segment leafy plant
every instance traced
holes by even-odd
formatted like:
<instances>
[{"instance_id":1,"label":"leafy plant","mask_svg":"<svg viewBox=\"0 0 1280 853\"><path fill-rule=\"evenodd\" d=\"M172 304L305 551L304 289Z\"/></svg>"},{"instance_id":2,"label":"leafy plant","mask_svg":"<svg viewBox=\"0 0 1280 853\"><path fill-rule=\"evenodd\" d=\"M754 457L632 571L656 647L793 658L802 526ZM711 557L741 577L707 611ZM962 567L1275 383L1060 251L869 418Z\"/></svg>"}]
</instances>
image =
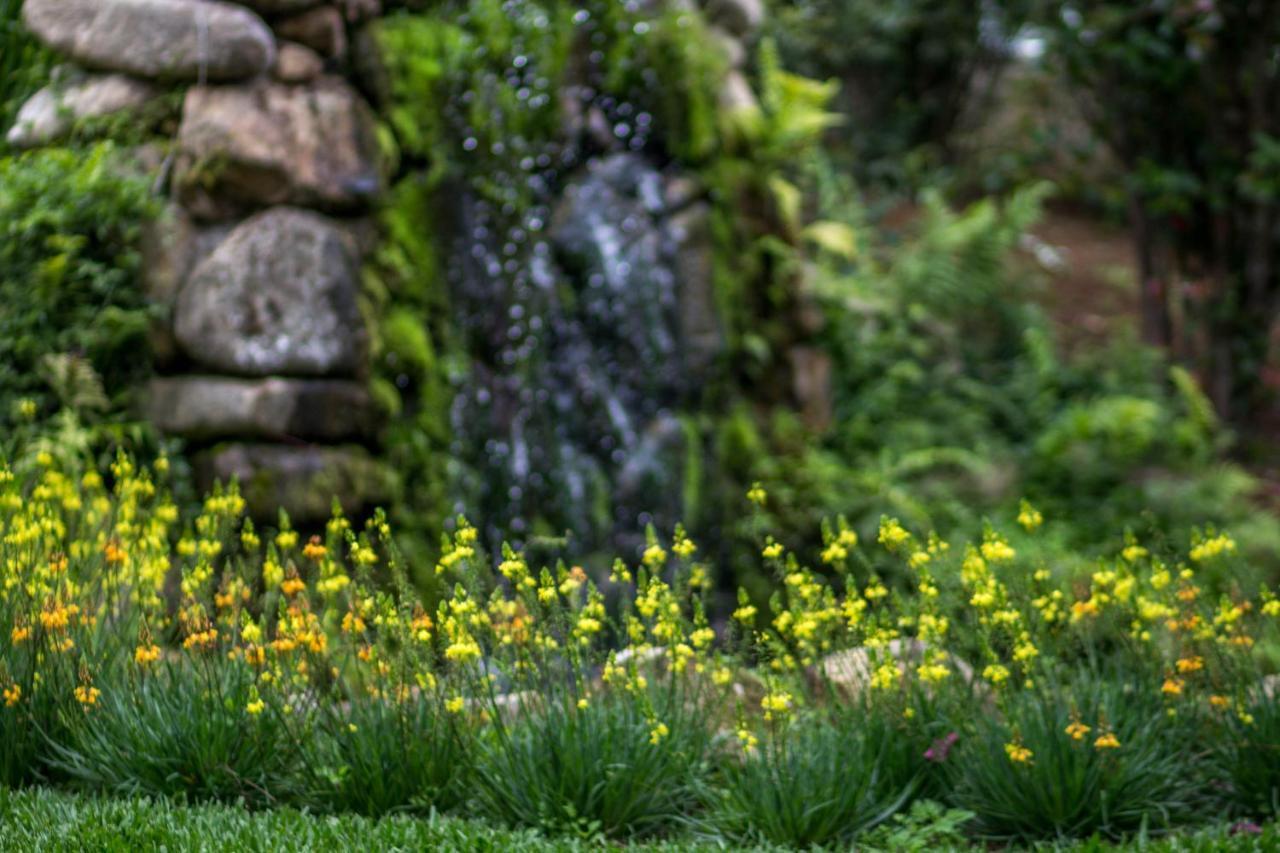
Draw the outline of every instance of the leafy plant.
<instances>
[{"instance_id":1,"label":"leafy plant","mask_svg":"<svg viewBox=\"0 0 1280 853\"><path fill-rule=\"evenodd\" d=\"M1251 687L1240 713L1223 715L1220 723L1225 730L1216 735L1217 746L1214 757L1226 784L1224 797L1233 808L1243 815L1260 819L1270 819L1280 813L1280 691L1277 687L1277 677L1273 675Z\"/></svg>"},{"instance_id":2,"label":"leafy plant","mask_svg":"<svg viewBox=\"0 0 1280 853\"><path fill-rule=\"evenodd\" d=\"M307 798L325 808L376 816L403 811L452 810L466 797L468 770L474 758L469 752L466 732L451 719L439 702L427 695L405 702L390 702L380 699L357 699L339 706L322 708L320 729L304 741L305 763L316 777Z\"/></svg>"},{"instance_id":3,"label":"leafy plant","mask_svg":"<svg viewBox=\"0 0 1280 853\"><path fill-rule=\"evenodd\" d=\"M1190 727L1165 714L1160 694L1148 688L1131 688L1115 675L1103 679L1080 677L1063 687L1050 686L1022 692L1002 703L999 715L979 717L974 733L955 764L954 803L975 813L976 830L990 837L1022 840L1085 838L1098 834L1116 839L1137 830L1163 831L1193 819L1202 805L1194 792L1199 755Z\"/></svg>"},{"instance_id":4,"label":"leafy plant","mask_svg":"<svg viewBox=\"0 0 1280 853\"><path fill-rule=\"evenodd\" d=\"M548 832L584 837L628 838L653 834L686 821L697 798L707 759L708 736L696 707L687 706L682 691L658 688L654 707L648 714L640 701L627 695L605 694L591 699L582 707L557 700L540 703L514 723L497 727L481 742L474 787L483 815L510 825L535 827Z\"/></svg>"},{"instance_id":5,"label":"leafy plant","mask_svg":"<svg viewBox=\"0 0 1280 853\"><path fill-rule=\"evenodd\" d=\"M888 717L888 710L862 707L838 707L828 712L801 717L768 733L756 747L746 740L746 752L723 763L707 819L719 832L734 840L765 842L803 848L849 845L902 809L918 789L923 773L923 751L917 739L904 734Z\"/></svg>"},{"instance_id":6,"label":"leafy plant","mask_svg":"<svg viewBox=\"0 0 1280 853\"><path fill-rule=\"evenodd\" d=\"M7 308L0 316L0 412L11 413L23 399L34 402L38 416L51 414L57 402L84 410L101 410L104 397L117 412L124 407L137 380L148 372L147 330L153 308L149 307L141 285L139 245L143 221L156 208L146 180L130 171L126 155L105 142L87 150L47 149L0 159L0 298ZM66 353L84 359L101 378L102 391L88 391L80 368L72 389L71 361L53 362L46 358ZM72 398L58 401L42 374ZM92 406L86 406L86 393L93 394Z\"/></svg>"},{"instance_id":7,"label":"leafy plant","mask_svg":"<svg viewBox=\"0 0 1280 853\"><path fill-rule=\"evenodd\" d=\"M68 723L69 736L54 745L50 765L76 785L123 795L148 795L186 799L264 805L289 800L296 787L296 755L289 746L283 721L276 713L255 714L248 711L256 697L252 674L237 666L211 661L197 671L178 663L144 675L122 673L119 682L102 681L97 699L69 712L80 716Z\"/></svg>"}]
</instances>

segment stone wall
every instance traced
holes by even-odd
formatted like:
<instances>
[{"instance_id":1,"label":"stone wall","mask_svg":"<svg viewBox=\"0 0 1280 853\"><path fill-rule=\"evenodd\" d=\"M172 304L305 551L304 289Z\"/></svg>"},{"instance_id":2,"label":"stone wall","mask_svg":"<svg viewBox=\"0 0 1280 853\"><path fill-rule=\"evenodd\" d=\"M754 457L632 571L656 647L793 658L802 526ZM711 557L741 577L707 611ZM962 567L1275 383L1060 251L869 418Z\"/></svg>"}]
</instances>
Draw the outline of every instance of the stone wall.
<instances>
[{"instance_id":1,"label":"stone wall","mask_svg":"<svg viewBox=\"0 0 1280 853\"><path fill-rule=\"evenodd\" d=\"M381 9L379 0L243 0L238 4L208 0L26 0L22 19L37 38L71 62L24 106L7 140L18 148L58 142L87 119L141 117L162 98L182 102L167 144L147 144L139 153L169 201L163 218L148 227L147 287L170 315L155 342L162 372L148 390L147 414L163 432L187 439L201 484L237 476L254 513L269 515L282 505L302 524L327 517L335 493L350 512L385 495L387 478L366 447L376 432L377 420L367 389L368 335L360 308L360 266L376 234L367 216L384 188L371 108L348 78L350 42Z\"/></svg>"},{"instance_id":2,"label":"stone wall","mask_svg":"<svg viewBox=\"0 0 1280 853\"><path fill-rule=\"evenodd\" d=\"M7 139L17 148L57 143L90 120L150 122L165 109L163 143L146 142L138 152L166 199L166 212L148 228L146 267L147 289L169 316L154 338L159 374L150 382L146 414L164 433L186 439L201 487L236 476L254 514L270 518L281 505L301 524L326 518L334 494L350 513L388 496L393 480L377 461L378 416L368 390L370 334L360 307L361 268L378 237L371 215L388 183L375 134L375 117L360 82L372 80L369 26L383 13L379 0L27 0L22 15L30 31L69 61L23 108ZM623 241L631 274L616 282L619 316L602 324L627 335L615 347L628 371L648 373L679 367L687 382L699 382L718 351L706 203L681 175L663 175L662 203L652 210L629 198L658 177L640 155L619 153L613 132L606 126L598 135L602 159L565 184L552 241L590 277L602 249L591 240L641 221L649 225ZM763 0L704 0L714 45L731 60L720 98L722 110L753 108L756 100L743 71L749 43L762 22ZM643 465L668 462L650 446L680 432L639 404L635 447L608 482L626 498L629 482L644 480ZM669 333L686 362L638 348L646 339ZM639 394L659 409L659 397L637 380L603 395L610 400ZM485 282L469 282L469 300L492 313L503 306L484 298ZM673 286L667 329L649 315ZM588 362L607 367L598 342L587 341ZM587 135L605 120L587 110L579 118ZM650 503L655 497L644 491L634 501Z\"/></svg>"}]
</instances>

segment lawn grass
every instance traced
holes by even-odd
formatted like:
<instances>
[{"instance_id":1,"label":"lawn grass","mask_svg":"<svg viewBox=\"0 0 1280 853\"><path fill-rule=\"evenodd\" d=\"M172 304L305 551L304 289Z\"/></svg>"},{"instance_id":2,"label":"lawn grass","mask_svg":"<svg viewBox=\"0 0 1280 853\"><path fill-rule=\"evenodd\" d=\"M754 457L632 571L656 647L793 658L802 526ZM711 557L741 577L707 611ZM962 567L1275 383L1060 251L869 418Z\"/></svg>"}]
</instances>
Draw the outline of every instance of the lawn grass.
<instances>
[{"instance_id":1,"label":"lawn grass","mask_svg":"<svg viewBox=\"0 0 1280 853\"><path fill-rule=\"evenodd\" d=\"M253 812L230 806L207 805L187 806L167 800L105 798L37 788L14 790L0 788L0 851L127 851L133 853L160 849L190 851L363 851L434 850L566 852L601 849L602 842L547 837L533 831L504 829L473 820L441 816L370 819L352 815L325 816L285 809ZM1247 853L1280 850L1280 824L1272 823L1260 835L1233 834L1226 825L1169 838L1115 845L1089 840L1062 847L1043 845L1036 850L1106 851L1131 850L1153 853ZM706 841L673 840L630 847L642 851L711 851L731 848ZM896 850L942 850L919 839L923 847L902 839L891 847ZM968 850L990 849L975 845Z\"/></svg>"}]
</instances>

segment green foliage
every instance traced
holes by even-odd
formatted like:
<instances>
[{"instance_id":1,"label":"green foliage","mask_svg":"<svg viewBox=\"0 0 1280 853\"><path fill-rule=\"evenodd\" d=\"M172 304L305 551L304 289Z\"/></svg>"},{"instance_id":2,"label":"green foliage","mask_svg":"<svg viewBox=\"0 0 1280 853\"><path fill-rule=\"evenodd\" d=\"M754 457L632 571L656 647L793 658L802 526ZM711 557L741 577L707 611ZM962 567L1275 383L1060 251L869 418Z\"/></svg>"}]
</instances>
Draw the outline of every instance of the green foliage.
<instances>
[{"instance_id":1,"label":"green foliage","mask_svg":"<svg viewBox=\"0 0 1280 853\"><path fill-rule=\"evenodd\" d=\"M100 696L91 709L69 708L67 712L79 718L68 722L68 737L54 746L49 765L75 785L119 795L147 795L195 801L239 802L259 806L288 799L294 786L295 745L288 742L285 724L276 714L251 715L244 710L255 694L251 675L217 666L198 672L174 665L131 684L124 680L103 683Z\"/></svg>"},{"instance_id":2,"label":"green foliage","mask_svg":"<svg viewBox=\"0 0 1280 853\"><path fill-rule=\"evenodd\" d=\"M1057 548L1104 554L1124 546L1116 534L1129 525L1185 541L1197 519L1233 527L1262 575L1276 570L1273 547L1280 541L1280 525L1255 505L1256 482L1245 470L1222 461L1226 439L1207 399L1186 371L1164 368L1157 354L1126 340L1070 360L1060 355L1046 320L1035 304L1036 272L1019 251L1021 237L1037 216L1044 188L1031 187L1000 201L986 199L957 212L929 193L914 225L897 242L861 222L830 173L819 171L819 201L832 219L854 223L861 239L855 263L824 253L812 284L827 317L823 339L833 358L834 423L820 436L787 415L775 414L762 428L736 419L726 423L721 451L731 470L741 471L740 489L757 479L769 489L772 524L783 530L812 529L823 513L843 513L866 536L886 513L924 529L978 531L985 516L1025 496L1045 511Z\"/></svg>"},{"instance_id":3,"label":"green foliage","mask_svg":"<svg viewBox=\"0 0 1280 853\"><path fill-rule=\"evenodd\" d=\"M1018 30L1033 4L1025 0L979 3L951 0L776 0L770 26L777 39L787 67L813 78L838 80L842 90L839 106L855 131L835 141L850 165L862 178L896 184L944 161L949 156L953 133L975 95L975 84L990 85L1007 58L1001 39Z\"/></svg>"},{"instance_id":4,"label":"green foliage","mask_svg":"<svg viewBox=\"0 0 1280 853\"><path fill-rule=\"evenodd\" d=\"M1083 677L1064 685L1019 693L1001 704L999 715L981 716L970 739L964 739L953 767L955 775L954 802L975 813L978 832L991 837L1027 841L1092 837L1097 833L1114 839L1135 831L1163 831L1193 819L1204 805L1195 792L1198 769L1191 727L1164 712L1161 695L1148 687L1124 684L1113 676L1104 679ZM1110 732L1119 746L1112 748L1096 745ZM1087 726L1078 740L1070 731L1073 724Z\"/></svg>"},{"instance_id":5,"label":"green foliage","mask_svg":"<svg viewBox=\"0 0 1280 853\"><path fill-rule=\"evenodd\" d=\"M26 30L20 22L20 12L24 0L0 0L0 137L11 127L23 101L45 81L53 58ZM6 146L0 138L0 151Z\"/></svg>"},{"instance_id":6,"label":"green foliage","mask_svg":"<svg viewBox=\"0 0 1280 853\"><path fill-rule=\"evenodd\" d=\"M789 728L781 728L765 737L759 747L724 765L708 820L719 832L736 841L762 841L796 848L847 846L903 808L917 790L922 776L922 755L927 744L903 729L900 713L892 720L888 709L851 706L820 713Z\"/></svg>"},{"instance_id":7,"label":"green foliage","mask_svg":"<svg viewBox=\"0 0 1280 853\"><path fill-rule=\"evenodd\" d=\"M1275 110L1261 107L1280 98L1280 70L1272 56L1280 25L1269 7L1247 3L1218 3L1187 6L1090 0L1073 5L1068 15L1045 3L1041 22L1053 54L1075 86L1095 133L1107 142L1123 168L1143 281L1158 283L1143 289L1144 336L1194 364L1205 380L1218 411L1229 421L1245 424L1265 410L1271 396L1259 379L1267 363L1278 288L1267 271L1275 266L1280 250L1273 229L1260 223L1273 221L1280 206L1275 180L1280 120ZM1187 295L1168 285L1179 277L1204 278L1203 292Z\"/></svg>"},{"instance_id":8,"label":"green foliage","mask_svg":"<svg viewBox=\"0 0 1280 853\"><path fill-rule=\"evenodd\" d=\"M482 743L476 768L475 791L483 815L507 825L534 827L546 832L588 838L629 838L655 834L686 820L695 804L706 770L709 736L695 705L674 680L655 689L655 707L648 713L631 698L602 694L581 708L567 706L572 697L551 699L510 725L502 725ZM661 720L666 733L655 735L655 720Z\"/></svg>"},{"instance_id":9,"label":"green foliage","mask_svg":"<svg viewBox=\"0 0 1280 853\"><path fill-rule=\"evenodd\" d=\"M958 809L949 809L937 802L930 800L920 800L913 803L908 811L896 813L889 822L878 827L864 837L863 848L870 850L897 851L901 853L927 853L931 851L960 849L968 847L963 829L974 817L973 813Z\"/></svg>"},{"instance_id":10,"label":"green foliage","mask_svg":"<svg viewBox=\"0 0 1280 853\"><path fill-rule=\"evenodd\" d=\"M440 702L423 695L413 701L398 703L377 699L356 699L345 708L324 707L317 733L304 739L302 763L313 777L314 790L305 799L331 811L350 811L374 817L404 811L452 811L466 796L466 774L472 760L463 731L451 723Z\"/></svg>"},{"instance_id":11,"label":"green foliage","mask_svg":"<svg viewBox=\"0 0 1280 853\"><path fill-rule=\"evenodd\" d=\"M1246 716L1243 720L1239 715L1224 717L1220 723L1224 730L1215 737L1216 748L1213 758L1226 784L1224 798L1232 809L1242 815L1258 819L1273 819L1280 814L1280 690L1279 679L1273 675L1269 681L1253 686L1244 704Z\"/></svg>"},{"instance_id":12,"label":"green foliage","mask_svg":"<svg viewBox=\"0 0 1280 853\"><path fill-rule=\"evenodd\" d=\"M146 179L132 173L125 155L107 143L86 150L50 149L0 159L0 299L7 309L0 315L0 414L14 415L21 400L31 400L36 410L22 413L30 419L51 415L59 405L82 412L104 410L104 402L117 411L126 405L132 386L148 371L147 334L150 311L140 281L139 239L144 218L154 210ZM83 364L65 359L64 352L80 357L101 377L101 388L90 389Z\"/></svg>"}]
</instances>

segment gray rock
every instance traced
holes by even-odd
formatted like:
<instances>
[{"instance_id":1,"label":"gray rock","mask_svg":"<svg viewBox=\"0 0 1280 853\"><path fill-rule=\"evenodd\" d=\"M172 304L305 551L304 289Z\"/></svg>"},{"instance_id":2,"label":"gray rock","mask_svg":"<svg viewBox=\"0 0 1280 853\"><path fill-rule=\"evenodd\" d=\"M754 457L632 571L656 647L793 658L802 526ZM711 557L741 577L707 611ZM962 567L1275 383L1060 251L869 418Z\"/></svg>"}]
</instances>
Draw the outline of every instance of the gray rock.
<instances>
[{"instance_id":1,"label":"gray rock","mask_svg":"<svg viewBox=\"0 0 1280 853\"><path fill-rule=\"evenodd\" d=\"M295 524L304 525L322 522L330 516L335 497L347 514L357 514L365 507L385 501L390 497L394 483L390 471L373 459L363 448L350 446L332 447L309 445L231 444L221 446L198 456L194 462L198 484L206 489L214 482L237 480L249 514L257 519L275 521L279 509L284 509Z\"/></svg>"},{"instance_id":2,"label":"gray rock","mask_svg":"<svg viewBox=\"0 0 1280 853\"><path fill-rule=\"evenodd\" d=\"M241 223L193 272L179 294L175 309L175 334L183 350L196 362L217 371L243 375L356 376L365 365L367 339L358 305L359 267L350 236L334 222L312 212L288 208L272 208Z\"/></svg>"},{"instance_id":3,"label":"gray rock","mask_svg":"<svg viewBox=\"0 0 1280 853\"><path fill-rule=\"evenodd\" d=\"M193 439L236 438L301 439L331 442L365 437L370 434L375 420L370 395L362 383L340 380L271 378L251 380L212 376L154 378L149 385L147 408L148 418L163 432Z\"/></svg>"},{"instance_id":4,"label":"gray rock","mask_svg":"<svg viewBox=\"0 0 1280 853\"><path fill-rule=\"evenodd\" d=\"M274 38L265 23L249 9L216 0L27 0L23 8L23 22L42 42L88 68L122 72L143 77L170 80L197 80L202 72L209 81L238 80L262 74L273 65L275 50Z\"/></svg>"},{"instance_id":5,"label":"gray rock","mask_svg":"<svg viewBox=\"0 0 1280 853\"><path fill-rule=\"evenodd\" d=\"M23 104L7 137L9 144L17 148L28 148L47 144L67 136L80 121L108 116L141 108L160 94L160 89L149 82L114 73L87 76L62 84L54 83L39 90Z\"/></svg>"},{"instance_id":6,"label":"gray rock","mask_svg":"<svg viewBox=\"0 0 1280 853\"><path fill-rule=\"evenodd\" d=\"M274 78L284 83L307 83L321 76L324 71L324 60L312 49L304 45L286 41L279 44L276 63L272 72Z\"/></svg>"},{"instance_id":7,"label":"gray rock","mask_svg":"<svg viewBox=\"0 0 1280 853\"><path fill-rule=\"evenodd\" d=\"M266 205L291 204L345 213L367 207L384 189L371 110L360 96L340 79L326 77L304 87L268 82L248 86L191 88L186 96L174 174L174 190L180 201L200 219L225 219Z\"/></svg>"},{"instance_id":8,"label":"gray rock","mask_svg":"<svg viewBox=\"0 0 1280 853\"><path fill-rule=\"evenodd\" d=\"M341 12L335 6L321 6L274 23L275 32L282 38L304 44L326 58L339 59L345 56L347 51L346 26Z\"/></svg>"},{"instance_id":9,"label":"gray rock","mask_svg":"<svg viewBox=\"0 0 1280 853\"><path fill-rule=\"evenodd\" d=\"M738 36L750 35L758 30L763 23L766 12L763 0L706 0L705 6L707 14L711 21L718 24L731 33Z\"/></svg>"},{"instance_id":10,"label":"gray rock","mask_svg":"<svg viewBox=\"0 0 1280 853\"><path fill-rule=\"evenodd\" d=\"M883 647L872 651L862 646L830 654L805 672L811 686L819 695L831 694L833 698L853 701L860 700L870 685L873 672L878 664L894 662L903 681L914 677L917 668L924 661L929 645L917 639L893 639ZM989 698L989 690L975 679L973 667L965 661L948 653L944 653L942 662L953 672L952 677L973 688L980 698Z\"/></svg>"}]
</instances>

